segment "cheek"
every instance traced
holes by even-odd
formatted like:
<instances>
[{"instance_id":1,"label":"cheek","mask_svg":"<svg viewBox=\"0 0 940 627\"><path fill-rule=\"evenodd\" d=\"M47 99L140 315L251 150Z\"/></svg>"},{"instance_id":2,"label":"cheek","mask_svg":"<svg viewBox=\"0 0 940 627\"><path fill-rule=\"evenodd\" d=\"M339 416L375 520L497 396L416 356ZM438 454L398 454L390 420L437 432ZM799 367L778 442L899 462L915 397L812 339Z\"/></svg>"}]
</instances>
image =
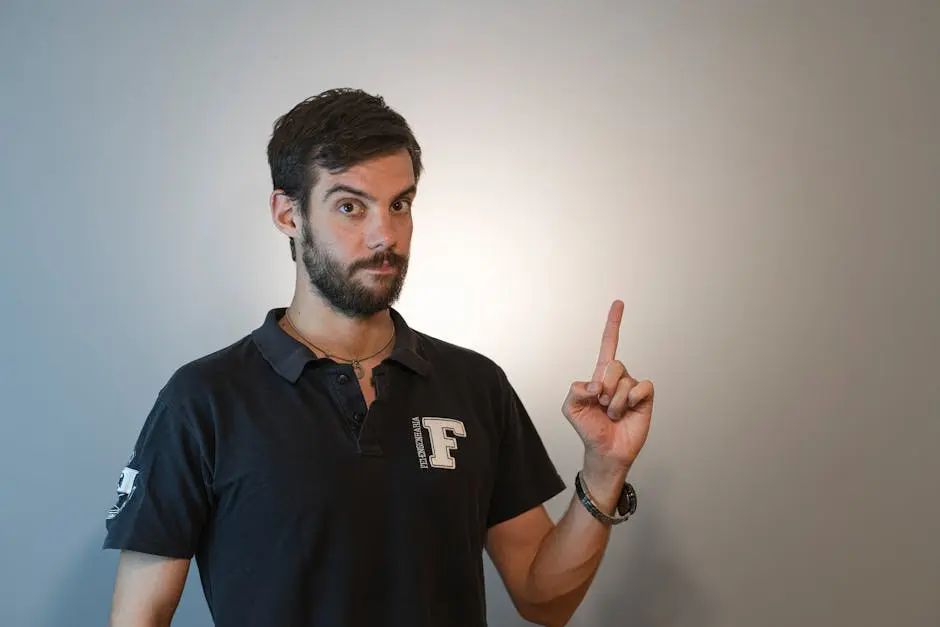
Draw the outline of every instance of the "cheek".
<instances>
[{"instance_id":1,"label":"cheek","mask_svg":"<svg viewBox=\"0 0 940 627\"><path fill-rule=\"evenodd\" d=\"M361 243L361 234L350 228L345 228L341 225L330 225L333 227L328 230L324 229L316 237L317 244L332 256L342 259L347 259L356 249Z\"/></svg>"},{"instance_id":2,"label":"cheek","mask_svg":"<svg viewBox=\"0 0 940 627\"><path fill-rule=\"evenodd\" d=\"M397 248L406 252L409 249L413 231L413 225L410 218L406 220L402 220L402 224L399 226L396 239L398 243Z\"/></svg>"},{"instance_id":3,"label":"cheek","mask_svg":"<svg viewBox=\"0 0 940 627\"><path fill-rule=\"evenodd\" d=\"M314 242L314 246L317 256L322 259L329 260L332 264L344 267L348 266L350 262L354 257L350 251L352 247L345 245L344 240L341 239L317 237Z\"/></svg>"}]
</instances>

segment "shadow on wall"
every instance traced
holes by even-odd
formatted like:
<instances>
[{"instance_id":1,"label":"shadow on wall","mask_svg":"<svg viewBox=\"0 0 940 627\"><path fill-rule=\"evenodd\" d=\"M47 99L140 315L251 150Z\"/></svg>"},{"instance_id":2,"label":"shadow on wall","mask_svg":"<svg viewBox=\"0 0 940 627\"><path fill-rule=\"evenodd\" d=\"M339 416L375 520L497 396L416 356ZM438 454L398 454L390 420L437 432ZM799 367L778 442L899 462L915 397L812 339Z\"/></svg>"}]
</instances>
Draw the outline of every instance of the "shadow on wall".
<instances>
[{"instance_id":1,"label":"shadow on wall","mask_svg":"<svg viewBox=\"0 0 940 627\"><path fill-rule=\"evenodd\" d=\"M81 553L75 557L61 579L50 583L43 619L38 625L45 627L99 626L108 624L118 553L114 551L100 549L104 538L103 516L100 530L90 532L84 535L88 539ZM198 570L192 566L179 607L173 621L173 627L206 627L212 624L198 577Z\"/></svg>"},{"instance_id":2,"label":"shadow on wall","mask_svg":"<svg viewBox=\"0 0 940 627\"><path fill-rule=\"evenodd\" d=\"M614 529L610 548L582 608L587 611L577 613L571 623L572 627L593 625L641 627L707 627L714 624L703 593L682 567L683 559L678 555L676 545L671 543L672 535L653 499L661 502L668 498L668 471L661 468L644 475L642 492L650 496L645 499L646 507L642 512L638 510L636 517ZM637 485L641 508L644 500ZM624 539L615 538L618 533L624 534Z\"/></svg>"}]
</instances>

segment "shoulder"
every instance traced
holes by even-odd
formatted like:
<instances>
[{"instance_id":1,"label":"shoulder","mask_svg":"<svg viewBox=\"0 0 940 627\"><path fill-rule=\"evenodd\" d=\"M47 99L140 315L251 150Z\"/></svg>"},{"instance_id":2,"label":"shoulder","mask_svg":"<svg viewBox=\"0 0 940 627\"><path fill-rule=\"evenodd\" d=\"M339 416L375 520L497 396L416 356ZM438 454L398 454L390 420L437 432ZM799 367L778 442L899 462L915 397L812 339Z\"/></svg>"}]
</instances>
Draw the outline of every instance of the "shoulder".
<instances>
[{"instance_id":1,"label":"shoulder","mask_svg":"<svg viewBox=\"0 0 940 627\"><path fill-rule=\"evenodd\" d=\"M201 355L179 365L170 375L159 392L159 398L169 405L184 409L207 403L244 385L244 380L254 368L253 367L261 357L250 335L246 335L231 343L210 353Z\"/></svg>"},{"instance_id":2,"label":"shoulder","mask_svg":"<svg viewBox=\"0 0 940 627\"><path fill-rule=\"evenodd\" d=\"M493 384L500 384L508 378L505 371L493 358L479 351L441 339L419 331L414 331L418 340L418 345L424 357L434 365L435 369L444 369L451 374L455 372L479 378Z\"/></svg>"},{"instance_id":3,"label":"shoulder","mask_svg":"<svg viewBox=\"0 0 940 627\"><path fill-rule=\"evenodd\" d=\"M435 337L423 332L416 331L420 353L431 363L433 376L445 385L454 389L455 393L464 393L487 405L494 415L501 414L507 405L516 403L517 394L506 371L494 358L477 350Z\"/></svg>"}]
</instances>

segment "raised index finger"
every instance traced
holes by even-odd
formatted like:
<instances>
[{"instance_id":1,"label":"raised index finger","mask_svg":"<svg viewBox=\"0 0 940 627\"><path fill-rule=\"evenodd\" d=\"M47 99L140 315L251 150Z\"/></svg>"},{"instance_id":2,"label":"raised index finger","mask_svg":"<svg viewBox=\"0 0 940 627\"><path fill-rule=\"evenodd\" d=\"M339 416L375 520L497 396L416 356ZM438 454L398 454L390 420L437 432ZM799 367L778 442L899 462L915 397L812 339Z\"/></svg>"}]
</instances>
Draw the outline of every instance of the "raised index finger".
<instances>
[{"instance_id":1,"label":"raised index finger","mask_svg":"<svg viewBox=\"0 0 940 627\"><path fill-rule=\"evenodd\" d=\"M603 333L598 359L592 380L599 381L603 378L604 370L609 363L614 360L619 339L619 331L622 319L624 308L624 303L620 300L615 300L611 305Z\"/></svg>"}]
</instances>

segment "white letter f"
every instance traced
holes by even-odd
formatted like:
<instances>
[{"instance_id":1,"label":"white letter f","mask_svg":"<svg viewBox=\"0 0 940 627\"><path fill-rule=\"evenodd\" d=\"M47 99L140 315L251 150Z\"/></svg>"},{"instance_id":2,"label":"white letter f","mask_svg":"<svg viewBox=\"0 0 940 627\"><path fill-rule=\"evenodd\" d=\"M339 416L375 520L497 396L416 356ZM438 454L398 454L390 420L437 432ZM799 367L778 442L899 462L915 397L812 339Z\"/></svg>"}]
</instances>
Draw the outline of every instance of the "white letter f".
<instances>
[{"instance_id":1,"label":"white letter f","mask_svg":"<svg viewBox=\"0 0 940 627\"><path fill-rule=\"evenodd\" d=\"M431 442L432 455L428 459L431 466L437 468L455 469L456 463L454 459L449 452L457 448L457 443L455 439L447 434L448 430L453 436L465 437L466 433L464 423L454 419L423 417L422 422L423 427L428 431Z\"/></svg>"}]
</instances>

